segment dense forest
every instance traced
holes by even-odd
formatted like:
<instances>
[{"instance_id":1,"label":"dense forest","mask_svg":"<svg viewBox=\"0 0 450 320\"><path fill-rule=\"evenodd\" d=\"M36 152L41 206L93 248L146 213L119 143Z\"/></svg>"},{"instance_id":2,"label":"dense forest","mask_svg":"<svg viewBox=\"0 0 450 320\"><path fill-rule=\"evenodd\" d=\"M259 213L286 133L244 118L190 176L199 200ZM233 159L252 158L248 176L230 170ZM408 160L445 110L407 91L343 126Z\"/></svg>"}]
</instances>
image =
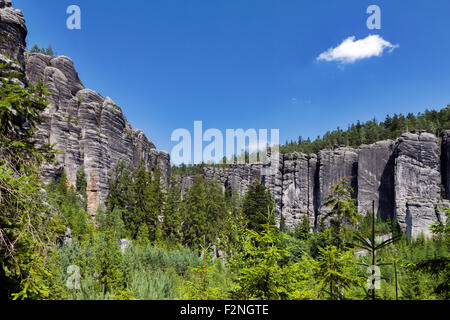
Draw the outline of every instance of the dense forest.
<instances>
[{"instance_id":1,"label":"dense forest","mask_svg":"<svg viewBox=\"0 0 450 320\"><path fill-rule=\"evenodd\" d=\"M433 237L429 239L422 237L412 240L398 233L396 221L383 221L370 212L363 216L358 213L355 200L351 198L352 189L344 180L335 186L325 201L331 211L322 217L316 230L311 230L307 218L292 231L278 226L270 191L257 181L253 182L242 199L229 190L224 190L216 181L207 181L200 175L195 178L193 184L182 194L175 174L167 187L159 170L147 171L143 162L134 171L127 163L119 162L111 173L110 191L105 207L99 207L94 217L87 213L86 176L83 167L77 172L76 185L70 185L64 173L56 180L44 184L40 172L41 164L53 161L54 149L49 145L42 147L35 144L33 139L41 113L47 106L47 90L40 84L25 88L13 78L18 74L3 75L0 90L0 142L0 297L6 299L277 299L295 300L316 299L449 299L449 225L438 222L432 226ZM411 129L429 125L435 131L448 126L448 108L435 113L429 112L414 118L416 122L408 122ZM369 135L369 123L346 132L336 131L323 138L324 144L359 131L354 140L337 140L332 143L366 143L378 138ZM392 138L404 129L398 116L396 126L371 123L379 129L379 138ZM380 273L372 277L368 269L375 261L380 267ZM302 151L308 150L302 142L296 146ZM450 211L442 207L448 217Z\"/></svg>"},{"instance_id":2,"label":"dense forest","mask_svg":"<svg viewBox=\"0 0 450 320\"><path fill-rule=\"evenodd\" d=\"M279 150L283 153L301 152L304 153L316 153L322 149L331 148L335 146L350 146L356 148L364 144L371 144L380 141L390 139L394 140L402 135L402 133L410 131L426 131L434 133L436 136L440 136L444 131L450 129L450 106L446 106L439 111L433 110L427 110L423 113L419 113L415 115L411 113L405 116L401 114L388 115L383 122L378 122L375 118L362 124L359 120L356 124L349 125L346 131L338 127L336 130L326 132L322 137L318 137L312 142L310 138L306 139L299 137L297 141L286 142Z\"/></svg>"}]
</instances>

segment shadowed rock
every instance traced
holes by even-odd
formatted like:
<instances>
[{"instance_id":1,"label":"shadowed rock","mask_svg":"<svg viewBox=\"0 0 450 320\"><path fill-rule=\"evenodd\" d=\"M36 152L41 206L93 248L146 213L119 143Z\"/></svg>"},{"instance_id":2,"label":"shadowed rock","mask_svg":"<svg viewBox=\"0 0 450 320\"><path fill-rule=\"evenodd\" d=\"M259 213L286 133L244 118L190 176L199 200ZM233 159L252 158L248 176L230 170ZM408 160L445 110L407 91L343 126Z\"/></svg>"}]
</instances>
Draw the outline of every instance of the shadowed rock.
<instances>
[{"instance_id":1,"label":"shadowed rock","mask_svg":"<svg viewBox=\"0 0 450 320\"><path fill-rule=\"evenodd\" d=\"M445 189L445 198L450 201L450 130L444 132L442 140L442 183Z\"/></svg>"},{"instance_id":2,"label":"shadowed rock","mask_svg":"<svg viewBox=\"0 0 450 320\"><path fill-rule=\"evenodd\" d=\"M389 217L392 219L394 214L394 205L395 201L394 190L394 149L395 145L394 141L388 140L369 145L364 145L359 148L358 152L359 156L358 161L358 204L359 212L362 214L372 210L372 204L375 200L375 211L385 219Z\"/></svg>"},{"instance_id":3,"label":"shadowed rock","mask_svg":"<svg viewBox=\"0 0 450 320\"><path fill-rule=\"evenodd\" d=\"M351 197L356 198L358 188L357 184L358 162L358 154L355 149L346 147L340 147L333 150L323 150L318 153L319 169L319 188L318 192L319 216L325 213L330 209L323 205L324 200L331 192L331 188L337 184L340 181L344 179L348 179L349 185L355 190Z\"/></svg>"}]
</instances>

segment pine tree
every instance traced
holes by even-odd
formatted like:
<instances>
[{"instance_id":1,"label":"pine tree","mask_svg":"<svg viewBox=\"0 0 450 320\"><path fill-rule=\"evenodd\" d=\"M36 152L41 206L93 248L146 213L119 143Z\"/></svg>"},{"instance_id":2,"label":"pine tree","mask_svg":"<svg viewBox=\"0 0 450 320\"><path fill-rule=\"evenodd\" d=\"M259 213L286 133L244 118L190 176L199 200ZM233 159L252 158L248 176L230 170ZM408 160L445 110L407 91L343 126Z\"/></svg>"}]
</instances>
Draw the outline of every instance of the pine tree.
<instances>
[{"instance_id":1,"label":"pine tree","mask_svg":"<svg viewBox=\"0 0 450 320\"><path fill-rule=\"evenodd\" d=\"M295 237L300 240L308 240L310 236L310 231L311 229L308 217L305 213L302 218L302 219L301 223L296 226L294 233L295 233Z\"/></svg>"},{"instance_id":2,"label":"pine tree","mask_svg":"<svg viewBox=\"0 0 450 320\"><path fill-rule=\"evenodd\" d=\"M87 198L87 182L84 165L83 164L77 172L76 179L76 188L79 193L85 198Z\"/></svg>"},{"instance_id":3,"label":"pine tree","mask_svg":"<svg viewBox=\"0 0 450 320\"><path fill-rule=\"evenodd\" d=\"M243 199L243 213L248 221L248 228L257 231L261 231L266 223L267 213L268 207L270 211L274 208L274 204L270 193L261 182L255 180L249 187L249 188ZM269 223L275 224L275 219Z\"/></svg>"},{"instance_id":4,"label":"pine tree","mask_svg":"<svg viewBox=\"0 0 450 320\"><path fill-rule=\"evenodd\" d=\"M64 234L65 228L61 215L50 208L46 202L46 198L42 191L42 181L40 175L40 165L49 160L52 155L52 150L48 145L42 148L37 146L34 137L36 126L41 120L41 113L47 106L46 96L48 92L39 81L36 86L31 84L26 88L16 80L23 77L18 73L4 73L11 66L0 64L0 134L0 264L0 298L27 299L44 299L52 297L54 285L54 279L57 273L49 263L50 258L54 255L54 248L58 238Z\"/></svg>"},{"instance_id":5,"label":"pine tree","mask_svg":"<svg viewBox=\"0 0 450 320\"><path fill-rule=\"evenodd\" d=\"M342 247L348 239L349 235L348 227L355 227L362 218L362 217L358 212L356 204L356 200L352 198L353 190L349 185L346 179L338 182L338 184L332 187L332 193L324 198L323 206L329 206L329 211L321 217L321 221L326 221L330 223L331 227L332 236L338 249L341 249Z\"/></svg>"},{"instance_id":6,"label":"pine tree","mask_svg":"<svg viewBox=\"0 0 450 320\"><path fill-rule=\"evenodd\" d=\"M159 221L163 215L163 211L165 199L165 194L162 185L162 175L160 167L156 167L150 177L151 177L149 184L148 195L148 204L149 210L146 217L146 221L149 228L150 233L150 237L152 241L156 240L160 240L161 235L162 231L161 229L162 227Z\"/></svg>"},{"instance_id":7,"label":"pine tree","mask_svg":"<svg viewBox=\"0 0 450 320\"><path fill-rule=\"evenodd\" d=\"M150 243L149 236L149 232L148 227L146 223L142 223L142 225L140 226L136 241L139 246L144 248Z\"/></svg>"},{"instance_id":8,"label":"pine tree","mask_svg":"<svg viewBox=\"0 0 450 320\"><path fill-rule=\"evenodd\" d=\"M181 194L179 185L175 178L171 177L170 185L165 203L164 210L164 214L163 233L166 238L171 239L177 242L181 242L182 238L182 221L181 198Z\"/></svg>"},{"instance_id":9,"label":"pine tree","mask_svg":"<svg viewBox=\"0 0 450 320\"><path fill-rule=\"evenodd\" d=\"M183 204L183 237L184 241L189 247L198 249L202 243L203 237L206 237L207 243L214 243L220 233L221 223L220 223L226 214L226 210L222 188L216 181L208 181L202 176L196 176L192 185L187 191L185 196L185 200Z\"/></svg>"},{"instance_id":10,"label":"pine tree","mask_svg":"<svg viewBox=\"0 0 450 320\"><path fill-rule=\"evenodd\" d=\"M298 266L289 266L285 267L281 266L281 262L285 257L289 256L289 251L281 245L282 237L275 226L269 222L274 221L272 209L266 216L266 225L260 233L253 230L247 230L248 236L245 245L246 254L243 255L245 265L240 271L235 282L236 286L233 292L233 298L238 299L256 299L269 300L286 299L295 291L298 278L295 274L294 270Z\"/></svg>"},{"instance_id":11,"label":"pine tree","mask_svg":"<svg viewBox=\"0 0 450 320\"><path fill-rule=\"evenodd\" d=\"M131 209L133 205L133 182L131 174L131 168L122 161L119 161L112 172L112 178L109 184L109 193L106 201L107 205L107 211L111 212L116 208L122 211L122 218L127 232L132 234L135 231L132 219L134 214Z\"/></svg>"},{"instance_id":12,"label":"pine tree","mask_svg":"<svg viewBox=\"0 0 450 320\"><path fill-rule=\"evenodd\" d=\"M357 286L361 284L363 279L357 275L355 268L356 264L351 251L343 252L334 246L329 246L325 248L319 248L320 253L318 259L318 267L315 273L315 278L318 280L321 290L329 295L329 299L334 300L339 300L344 299L344 290L349 288L352 286Z\"/></svg>"}]
</instances>

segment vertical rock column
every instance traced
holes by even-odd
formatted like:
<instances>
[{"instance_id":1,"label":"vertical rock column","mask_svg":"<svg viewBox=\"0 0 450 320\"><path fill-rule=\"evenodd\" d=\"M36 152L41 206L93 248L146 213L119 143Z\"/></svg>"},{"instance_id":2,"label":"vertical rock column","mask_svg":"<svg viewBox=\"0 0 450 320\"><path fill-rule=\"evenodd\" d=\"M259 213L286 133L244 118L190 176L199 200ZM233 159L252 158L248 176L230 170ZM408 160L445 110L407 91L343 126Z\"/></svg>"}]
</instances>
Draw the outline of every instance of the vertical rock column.
<instances>
[{"instance_id":1,"label":"vertical rock column","mask_svg":"<svg viewBox=\"0 0 450 320\"><path fill-rule=\"evenodd\" d=\"M444 132L442 140L442 183L445 189L445 198L450 201L450 130Z\"/></svg>"},{"instance_id":2,"label":"vertical rock column","mask_svg":"<svg viewBox=\"0 0 450 320\"><path fill-rule=\"evenodd\" d=\"M398 139L396 149L395 172L395 216L402 230L407 233L410 237L414 237L423 232L427 237L430 233L428 227L437 220L437 209L434 203L440 202L441 188L440 161L440 141L434 135L427 133L418 134L406 133Z\"/></svg>"},{"instance_id":3,"label":"vertical rock column","mask_svg":"<svg viewBox=\"0 0 450 320\"><path fill-rule=\"evenodd\" d=\"M310 155L294 153L290 155L284 155L283 176L282 180L283 186L282 202L283 204L282 215L288 228L295 228L301 221L304 215L307 216L312 228L314 224L315 215L314 210L314 183L317 161L316 155Z\"/></svg>"},{"instance_id":4,"label":"vertical rock column","mask_svg":"<svg viewBox=\"0 0 450 320\"><path fill-rule=\"evenodd\" d=\"M375 211L385 219L388 218L392 219L394 215L395 200L394 193L394 152L395 142L388 140L369 145L362 145L358 151L359 156L358 165L358 203L359 213L364 214L372 209L372 204L375 200Z\"/></svg>"},{"instance_id":5,"label":"vertical rock column","mask_svg":"<svg viewBox=\"0 0 450 320\"><path fill-rule=\"evenodd\" d=\"M354 190L352 197L356 198L358 190L357 180L358 168L358 154L355 149L346 147L341 147L333 150L324 150L320 151L318 156L319 166L319 184L318 188L317 201L319 209L319 216L327 212L329 208L323 205L323 201L331 192L331 188L337 184L341 180L347 178L350 185Z\"/></svg>"},{"instance_id":6,"label":"vertical rock column","mask_svg":"<svg viewBox=\"0 0 450 320\"><path fill-rule=\"evenodd\" d=\"M280 153L277 162L276 155L268 153L264 159L263 163L261 167L261 181L264 186L270 190L273 199L275 203L275 211L277 223L280 224L282 215L283 207L283 179L284 155Z\"/></svg>"}]
</instances>

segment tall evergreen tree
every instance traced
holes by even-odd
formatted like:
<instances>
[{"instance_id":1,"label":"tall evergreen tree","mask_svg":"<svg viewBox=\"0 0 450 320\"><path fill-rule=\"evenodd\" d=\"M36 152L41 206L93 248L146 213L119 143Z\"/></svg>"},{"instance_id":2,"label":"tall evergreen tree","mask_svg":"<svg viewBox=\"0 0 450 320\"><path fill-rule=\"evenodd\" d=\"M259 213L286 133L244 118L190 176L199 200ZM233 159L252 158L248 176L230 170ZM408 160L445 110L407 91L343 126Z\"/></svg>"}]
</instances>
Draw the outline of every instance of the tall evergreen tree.
<instances>
[{"instance_id":1,"label":"tall evergreen tree","mask_svg":"<svg viewBox=\"0 0 450 320\"><path fill-rule=\"evenodd\" d=\"M181 191L178 182L175 177L171 177L170 185L164 207L164 214L163 233L166 238L175 240L177 242L182 240L182 222L181 197Z\"/></svg>"},{"instance_id":2,"label":"tall evergreen tree","mask_svg":"<svg viewBox=\"0 0 450 320\"><path fill-rule=\"evenodd\" d=\"M264 227L267 222L267 214L268 210L272 211L274 207L274 203L270 194L270 190L266 189L264 185L260 181L255 180L249 187L249 188L243 199L243 213L246 218L248 222L248 228L257 231L261 231ZM274 220L268 222L271 224L275 224ZM270 219L275 219L272 215Z\"/></svg>"}]
</instances>

